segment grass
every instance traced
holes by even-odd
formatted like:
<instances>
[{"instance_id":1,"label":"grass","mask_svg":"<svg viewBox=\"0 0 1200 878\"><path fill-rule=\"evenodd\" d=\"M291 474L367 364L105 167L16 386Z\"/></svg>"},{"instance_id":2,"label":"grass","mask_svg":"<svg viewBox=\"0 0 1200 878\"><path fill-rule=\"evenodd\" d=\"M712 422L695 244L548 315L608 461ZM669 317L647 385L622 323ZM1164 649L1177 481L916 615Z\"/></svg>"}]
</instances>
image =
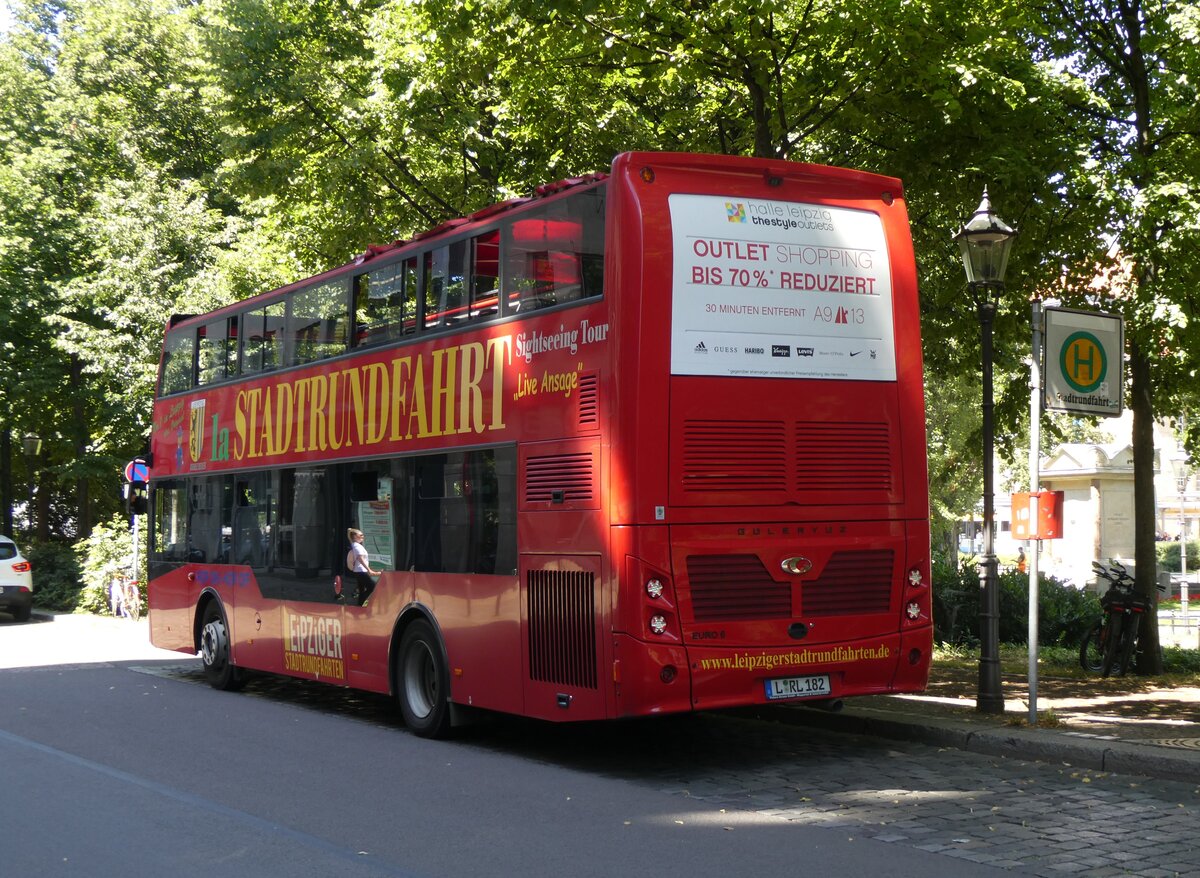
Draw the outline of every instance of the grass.
<instances>
[{"instance_id":1,"label":"grass","mask_svg":"<svg viewBox=\"0 0 1200 878\"><path fill-rule=\"evenodd\" d=\"M1200 650L1167 647L1163 648L1164 674L1155 679L1172 686L1200 686ZM1077 647L1045 646L1039 649L1038 675L1075 678L1094 678L1094 674L1087 673L1080 667ZM979 648L956 645L939 645L935 647L933 661L935 667L966 669L978 668ZM1022 675L1028 673L1028 650L1024 644L1001 644L1000 649L1001 673Z\"/></svg>"}]
</instances>

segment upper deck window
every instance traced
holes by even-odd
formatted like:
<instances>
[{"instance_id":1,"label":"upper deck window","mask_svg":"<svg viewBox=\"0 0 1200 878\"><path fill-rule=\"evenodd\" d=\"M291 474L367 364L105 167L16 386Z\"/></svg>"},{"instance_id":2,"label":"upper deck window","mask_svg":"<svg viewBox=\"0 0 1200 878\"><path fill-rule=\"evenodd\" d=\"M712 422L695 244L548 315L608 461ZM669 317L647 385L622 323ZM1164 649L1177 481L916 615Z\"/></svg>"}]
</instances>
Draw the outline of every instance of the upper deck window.
<instances>
[{"instance_id":1,"label":"upper deck window","mask_svg":"<svg viewBox=\"0 0 1200 878\"><path fill-rule=\"evenodd\" d=\"M475 320L487 319L499 314L499 248L500 234L498 229L494 229L470 240L470 319Z\"/></svg>"},{"instance_id":2,"label":"upper deck window","mask_svg":"<svg viewBox=\"0 0 1200 878\"><path fill-rule=\"evenodd\" d=\"M237 346L238 340L238 316L210 321L197 329L197 349L198 383L203 385L221 381L239 375Z\"/></svg>"},{"instance_id":3,"label":"upper deck window","mask_svg":"<svg viewBox=\"0 0 1200 878\"><path fill-rule=\"evenodd\" d=\"M289 325L292 350L290 363L306 363L340 354L346 351L348 337L348 313L345 281L337 281L300 290L292 294L290 301Z\"/></svg>"},{"instance_id":4,"label":"upper deck window","mask_svg":"<svg viewBox=\"0 0 1200 878\"><path fill-rule=\"evenodd\" d=\"M424 318L424 329L436 329L456 326L470 319L466 298L464 268L467 241L461 240L425 253Z\"/></svg>"},{"instance_id":5,"label":"upper deck window","mask_svg":"<svg viewBox=\"0 0 1200 878\"><path fill-rule=\"evenodd\" d=\"M417 286L418 273L416 256L378 269L357 278L355 294L355 345L376 344L394 340L416 332Z\"/></svg>"},{"instance_id":6,"label":"upper deck window","mask_svg":"<svg viewBox=\"0 0 1200 878\"><path fill-rule=\"evenodd\" d=\"M600 295L603 289L605 189L601 187L582 192L525 213L505 227L505 253L503 269L503 288L511 308L518 313Z\"/></svg>"},{"instance_id":7,"label":"upper deck window","mask_svg":"<svg viewBox=\"0 0 1200 878\"><path fill-rule=\"evenodd\" d=\"M190 389L193 381L194 351L194 330L184 329L168 333L165 340L161 376L160 395L165 395Z\"/></svg>"},{"instance_id":8,"label":"upper deck window","mask_svg":"<svg viewBox=\"0 0 1200 878\"><path fill-rule=\"evenodd\" d=\"M283 364L283 343L285 324L285 301L275 301L246 313L244 320L242 366L243 372L249 374L277 369Z\"/></svg>"}]
</instances>

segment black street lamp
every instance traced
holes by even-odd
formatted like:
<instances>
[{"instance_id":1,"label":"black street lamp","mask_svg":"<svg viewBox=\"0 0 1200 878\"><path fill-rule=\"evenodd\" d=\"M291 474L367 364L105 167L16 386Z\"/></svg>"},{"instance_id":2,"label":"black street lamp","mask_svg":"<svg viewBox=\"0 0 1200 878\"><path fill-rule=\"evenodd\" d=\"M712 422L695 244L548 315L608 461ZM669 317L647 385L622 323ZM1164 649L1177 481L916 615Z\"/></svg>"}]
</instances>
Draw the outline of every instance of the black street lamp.
<instances>
[{"instance_id":1,"label":"black street lamp","mask_svg":"<svg viewBox=\"0 0 1200 878\"><path fill-rule=\"evenodd\" d=\"M983 523L983 554L980 573L981 587L980 637L981 646L977 711L998 714L1004 712L999 655L999 587L997 577L997 561L994 549L994 467L993 459L994 427L992 330L997 304L1004 287L1004 278L1010 249L1017 232L993 213L985 188L980 206L954 238L960 246L969 289L977 307L982 333L983 402L982 406L984 502Z\"/></svg>"},{"instance_id":2,"label":"black street lamp","mask_svg":"<svg viewBox=\"0 0 1200 878\"><path fill-rule=\"evenodd\" d=\"M22 441L24 455L27 462L28 484L28 495L27 518L30 535L32 535L34 530L33 498L34 494L34 468L41 451L42 439L36 435L31 433L24 436Z\"/></svg>"}]
</instances>

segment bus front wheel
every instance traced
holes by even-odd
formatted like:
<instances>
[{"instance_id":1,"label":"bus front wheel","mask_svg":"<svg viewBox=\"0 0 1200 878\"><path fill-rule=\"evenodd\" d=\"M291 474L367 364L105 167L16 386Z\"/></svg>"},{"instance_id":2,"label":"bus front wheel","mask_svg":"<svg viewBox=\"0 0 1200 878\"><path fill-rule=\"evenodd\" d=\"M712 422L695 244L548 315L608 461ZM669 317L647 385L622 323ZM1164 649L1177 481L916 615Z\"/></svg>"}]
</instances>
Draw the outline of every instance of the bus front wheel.
<instances>
[{"instance_id":1,"label":"bus front wheel","mask_svg":"<svg viewBox=\"0 0 1200 878\"><path fill-rule=\"evenodd\" d=\"M205 678L212 688L229 691L240 689L243 683L243 676L240 670L232 664L228 628L219 605L215 601L208 604L204 612L200 640L200 650Z\"/></svg>"},{"instance_id":2,"label":"bus front wheel","mask_svg":"<svg viewBox=\"0 0 1200 878\"><path fill-rule=\"evenodd\" d=\"M409 625L402 636L397 662L396 686L401 713L408 728L416 735L428 738L443 738L449 733L450 725L449 684L447 670L441 655L440 641L428 621L418 620Z\"/></svg>"}]
</instances>

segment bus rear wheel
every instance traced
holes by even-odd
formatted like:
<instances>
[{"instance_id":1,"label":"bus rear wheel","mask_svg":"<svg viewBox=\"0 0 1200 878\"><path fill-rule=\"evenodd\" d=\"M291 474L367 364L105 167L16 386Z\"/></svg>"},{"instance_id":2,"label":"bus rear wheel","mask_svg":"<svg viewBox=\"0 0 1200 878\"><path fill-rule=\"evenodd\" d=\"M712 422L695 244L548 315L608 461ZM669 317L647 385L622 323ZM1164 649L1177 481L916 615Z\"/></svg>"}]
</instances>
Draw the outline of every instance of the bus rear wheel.
<instances>
[{"instance_id":1,"label":"bus rear wheel","mask_svg":"<svg viewBox=\"0 0 1200 878\"><path fill-rule=\"evenodd\" d=\"M442 654L440 641L430 624L424 620L418 620L409 625L403 634L397 656L396 688L400 707L405 723L414 734L428 738L441 738L446 736L450 729L449 680Z\"/></svg>"},{"instance_id":2,"label":"bus rear wheel","mask_svg":"<svg viewBox=\"0 0 1200 878\"><path fill-rule=\"evenodd\" d=\"M244 680L242 672L232 664L228 630L224 616L219 605L214 601L208 604L204 612L200 640L200 650L205 678L210 686L219 690L234 691L242 687Z\"/></svg>"}]
</instances>

